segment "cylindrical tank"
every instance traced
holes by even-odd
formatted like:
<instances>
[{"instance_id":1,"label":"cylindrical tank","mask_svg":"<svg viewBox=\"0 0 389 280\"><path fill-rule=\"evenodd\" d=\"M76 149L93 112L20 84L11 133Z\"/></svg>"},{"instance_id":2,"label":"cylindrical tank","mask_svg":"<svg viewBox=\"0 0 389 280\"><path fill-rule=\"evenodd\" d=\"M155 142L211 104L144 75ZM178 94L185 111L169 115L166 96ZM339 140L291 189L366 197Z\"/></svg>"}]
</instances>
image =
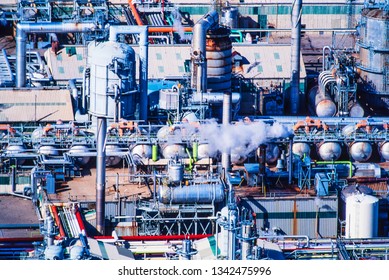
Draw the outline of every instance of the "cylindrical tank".
<instances>
[{"instance_id":1,"label":"cylindrical tank","mask_svg":"<svg viewBox=\"0 0 389 280\"><path fill-rule=\"evenodd\" d=\"M48 246L46 247L44 253L46 261L47 260L63 260L64 256L64 250L61 245L51 245L53 246Z\"/></svg>"},{"instance_id":2,"label":"cylindrical tank","mask_svg":"<svg viewBox=\"0 0 389 280\"><path fill-rule=\"evenodd\" d=\"M176 157L181 158L187 158L188 156L184 145L182 144L165 144L161 146L162 152L163 157L166 159L171 159Z\"/></svg>"},{"instance_id":3,"label":"cylindrical tank","mask_svg":"<svg viewBox=\"0 0 389 280\"><path fill-rule=\"evenodd\" d=\"M152 148L150 145L144 144L137 144L131 148L131 152L133 156L138 156L141 158L143 158L148 159L152 157Z\"/></svg>"},{"instance_id":4,"label":"cylindrical tank","mask_svg":"<svg viewBox=\"0 0 389 280\"><path fill-rule=\"evenodd\" d=\"M53 146L47 145L43 146L40 146L38 149L38 153L43 155L52 156L57 156L59 155L59 151Z\"/></svg>"},{"instance_id":5,"label":"cylindrical tank","mask_svg":"<svg viewBox=\"0 0 389 280\"><path fill-rule=\"evenodd\" d=\"M379 147L380 154L385 161L389 161L389 142L385 142L381 144L380 145L380 149Z\"/></svg>"},{"instance_id":6,"label":"cylindrical tank","mask_svg":"<svg viewBox=\"0 0 389 280\"><path fill-rule=\"evenodd\" d=\"M153 161L157 161L158 159L158 146L157 144L153 144L152 147L152 159Z\"/></svg>"},{"instance_id":7,"label":"cylindrical tank","mask_svg":"<svg viewBox=\"0 0 389 280\"><path fill-rule=\"evenodd\" d=\"M226 6L228 7L222 7L222 14L220 22L221 25L231 28L238 28L238 21L239 11L237 7Z\"/></svg>"},{"instance_id":8,"label":"cylindrical tank","mask_svg":"<svg viewBox=\"0 0 389 280\"><path fill-rule=\"evenodd\" d=\"M8 145L5 150L5 154L8 155L14 155L26 152L26 148L22 145ZM23 159L17 159L17 163L20 164L22 164L26 161Z\"/></svg>"},{"instance_id":9,"label":"cylindrical tank","mask_svg":"<svg viewBox=\"0 0 389 280\"><path fill-rule=\"evenodd\" d=\"M356 65L359 71L359 75L364 79L367 84L373 84L374 94L387 94L389 91L389 86L387 82L387 74L389 70L388 62L389 50L389 16L386 9L374 9L366 8L362 10L358 46L359 44L359 64Z\"/></svg>"},{"instance_id":10,"label":"cylindrical tank","mask_svg":"<svg viewBox=\"0 0 389 280\"><path fill-rule=\"evenodd\" d=\"M346 198L346 219L345 238L372 238L377 237L378 227L378 210L379 202L378 198L370 195L360 194L356 194Z\"/></svg>"},{"instance_id":11,"label":"cylindrical tank","mask_svg":"<svg viewBox=\"0 0 389 280\"><path fill-rule=\"evenodd\" d=\"M213 156L210 153L210 148L208 143L199 143L197 150L197 156L199 160L204 158L208 158Z\"/></svg>"},{"instance_id":12,"label":"cylindrical tank","mask_svg":"<svg viewBox=\"0 0 389 280\"><path fill-rule=\"evenodd\" d=\"M304 142L294 142L292 148L293 155L294 154L300 156L298 157L303 157L305 155L310 155L310 149L311 151L309 144Z\"/></svg>"},{"instance_id":13,"label":"cylindrical tank","mask_svg":"<svg viewBox=\"0 0 389 280\"><path fill-rule=\"evenodd\" d=\"M69 152L70 156L72 153L79 154L87 153L89 152L89 148L83 145L75 145L70 148ZM80 164L81 165L85 165L89 163L90 159L90 157L88 156L79 156L75 157L76 162Z\"/></svg>"},{"instance_id":14,"label":"cylindrical tank","mask_svg":"<svg viewBox=\"0 0 389 280\"><path fill-rule=\"evenodd\" d=\"M184 170L184 166L182 163L178 162L169 162L168 167L168 173L169 181L173 183L178 183L182 181L183 180Z\"/></svg>"},{"instance_id":15,"label":"cylindrical tank","mask_svg":"<svg viewBox=\"0 0 389 280\"><path fill-rule=\"evenodd\" d=\"M310 109L319 117L331 117L335 115L337 110L336 105L328 94L322 90L321 91L317 85L310 90L309 94L310 106L314 108Z\"/></svg>"},{"instance_id":16,"label":"cylindrical tank","mask_svg":"<svg viewBox=\"0 0 389 280\"><path fill-rule=\"evenodd\" d=\"M349 116L354 118L363 117L365 113L364 110L361 105L357 102L349 102L348 106L349 112Z\"/></svg>"},{"instance_id":17,"label":"cylindrical tank","mask_svg":"<svg viewBox=\"0 0 389 280\"><path fill-rule=\"evenodd\" d=\"M363 185L353 184L355 185L349 185L342 190L341 193L341 199L339 205L339 216L340 220L345 221L346 217L346 201L349 196L352 196L356 194L373 195L373 190L367 186Z\"/></svg>"},{"instance_id":18,"label":"cylindrical tank","mask_svg":"<svg viewBox=\"0 0 389 280\"><path fill-rule=\"evenodd\" d=\"M87 61L90 68L90 99L89 110L91 114L99 117L118 118L126 118L131 119L134 115L136 103L135 102L136 95L135 60L135 53L132 47L123 43L109 41L103 42L96 42L94 41L88 44L88 56Z\"/></svg>"},{"instance_id":19,"label":"cylindrical tank","mask_svg":"<svg viewBox=\"0 0 389 280\"><path fill-rule=\"evenodd\" d=\"M340 143L336 142L323 142L318 145L318 153L322 160L327 161L332 161L338 160L342 152L342 149Z\"/></svg>"},{"instance_id":20,"label":"cylindrical tank","mask_svg":"<svg viewBox=\"0 0 389 280\"><path fill-rule=\"evenodd\" d=\"M120 163L122 158L118 155L116 154L120 153L120 148L116 145L106 145L106 166L114 166Z\"/></svg>"},{"instance_id":21,"label":"cylindrical tank","mask_svg":"<svg viewBox=\"0 0 389 280\"><path fill-rule=\"evenodd\" d=\"M280 151L279 146L273 143L267 143L266 146L266 163L268 164L272 164L276 163L280 155ZM258 148L257 151L257 155L259 158L260 154L260 148Z\"/></svg>"},{"instance_id":22,"label":"cylindrical tank","mask_svg":"<svg viewBox=\"0 0 389 280\"><path fill-rule=\"evenodd\" d=\"M213 92L220 92L231 91L231 84L232 62L232 43L230 37L230 30L224 27L221 27L216 29L212 29L207 32L206 39L206 47L207 69L207 87L208 91Z\"/></svg>"},{"instance_id":23,"label":"cylindrical tank","mask_svg":"<svg viewBox=\"0 0 389 280\"><path fill-rule=\"evenodd\" d=\"M200 184L198 185L194 185L178 187L170 187L161 185L159 188L158 198L161 203L169 204L170 203L174 204L181 203L186 203L190 204L197 203L217 203L223 201L224 197L224 189L223 185L219 184Z\"/></svg>"},{"instance_id":24,"label":"cylindrical tank","mask_svg":"<svg viewBox=\"0 0 389 280\"><path fill-rule=\"evenodd\" d=\"M356 161L360 162L364 162L369 160L372 154L372 150L373 151L371 143L367 142L354 142L350 144L349 151L351 157Z\"/></svg>"}]
</instances>

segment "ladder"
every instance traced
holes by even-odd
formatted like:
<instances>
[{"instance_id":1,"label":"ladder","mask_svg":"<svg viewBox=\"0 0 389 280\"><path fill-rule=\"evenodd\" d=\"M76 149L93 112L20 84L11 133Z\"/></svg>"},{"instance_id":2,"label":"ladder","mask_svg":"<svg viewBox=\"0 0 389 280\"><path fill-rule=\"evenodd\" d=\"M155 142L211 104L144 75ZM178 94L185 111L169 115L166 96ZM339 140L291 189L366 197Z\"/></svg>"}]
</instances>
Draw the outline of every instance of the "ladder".
<instances>
[{"instance_id":1,"label":"ladder","mask_svg":"<svg viewBox=\"0 0 389 280\"><path fill-rule=\"evenodd\" d=\"M14 79L11 67L5 49L1 49L3 50L0 53L0 85L1 87L12 86L14 81Z\"/></svg>"}]
</instances>

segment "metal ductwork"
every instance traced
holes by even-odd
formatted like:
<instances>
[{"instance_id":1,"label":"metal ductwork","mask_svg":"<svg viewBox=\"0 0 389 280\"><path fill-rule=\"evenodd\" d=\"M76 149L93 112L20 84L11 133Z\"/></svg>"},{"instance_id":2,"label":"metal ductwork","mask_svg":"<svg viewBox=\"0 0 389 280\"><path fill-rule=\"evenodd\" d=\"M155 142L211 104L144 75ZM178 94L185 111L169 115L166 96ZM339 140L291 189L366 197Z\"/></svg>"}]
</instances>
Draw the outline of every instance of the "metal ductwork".
<instances>
[{"instance_id":1,"label":"metal ductwork","mask_svg":"<svg viewBox=\"0 0 389 280\"><path fill-rule=\"evenodd\" d=\"M222 122L223 126L227 126L230 124L231 120L231 110L232 96L231 92L225 92L223 95L223 109ZM231 168L231 151L223 151L222 156L222 166L225 171L226 172L230 170Z\"/></svg>"},{"instance_id":2,"label":"metal ductwork","mask_svg":"<svg viewBox=\"0 0 389 280\"><path fill-rule=\"evenodd\" d=\"M139 63L139 72L140 94L140 112L139 119L147 122L148 103L147 98L148 69L148 26L110 26L109 33L109 41L116 42L118 34L139 34Z\"/></svg>"},{"instance_id":3,"label":"metal ductwork","mask_svg":"<svg viewBox=\"0 0 389 280\"><path fill-rule=\"evenodd\" d=\"M293 0L292 7L292 16L291 21L292 21L291 44L291 87L290 98L291 106L290 110L292 115L297 115L299 111L300 104L300 92L299 88L300 78L300 59L301 37L301 27L302 5L302 0Z\"/></svg>"},{"instance_id":4,"label":"metal ductwork","mask_svg":"<svg viewBox=\"0 0 389 280\"><path fill-rule=\"evenodd\" d=\"M96 29L95 23L84 23L62 22L51 22L49 23L18 23L16 27L16 87L20 88L25 87L26 83L26 42L28 33L68 33L79 32L83 33L92 31Z\"/></svg>"},{"instance_id":5,"label":"metal ductwork","mask_svg":"<svg viewBox=\"0 0 389 280\"><path fill-rule=\"evenodd\" d=\"M216 26L218 26L218 13L215 11L211 11L199 20L195 25L193 29L192 50L191 49L192 63L192 79L191 84L192 88L196 88L197 94L204 93L207 91L207 71L206 48L206 37L207 31Z\"/></svg>"}]
</instances>

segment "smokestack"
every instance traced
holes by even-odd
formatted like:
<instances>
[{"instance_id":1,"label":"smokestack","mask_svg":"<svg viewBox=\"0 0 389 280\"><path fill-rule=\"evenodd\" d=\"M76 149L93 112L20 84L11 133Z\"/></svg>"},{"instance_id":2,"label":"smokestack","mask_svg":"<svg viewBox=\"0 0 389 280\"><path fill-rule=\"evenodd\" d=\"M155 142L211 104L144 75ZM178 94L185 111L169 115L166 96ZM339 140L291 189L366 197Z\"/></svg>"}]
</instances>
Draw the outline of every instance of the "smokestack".
<instances>
[{"instance_id":1,"label":"smokestack","mask_svg":"<svg viewBox=\"0 0 389 280\"><path fill-rule=\"evenodd\" d=\"M292 25L291 36L291 78L290 105L290 110L292 115L296 115L299 111L300 95L299 85L300 79L300 59L301 37L301 26L302 4L302 0L293 0L292 9L292 16L291 21Z\"/></svg>"},{"instance_id":2,"label":"smokestack","mask_svg":"<svg viewBox=\"0 0 389 280\"><path fill-rule=\"evenodd\" d=\"M263 144L262 143L259 147L259 160L258 158L259 166L259 175L262 179L263 180L266 174L266 151L267 145Z\"/></svg>"},{"instance_id":3,"label":"smokestack","mask_svg":"<svg viewBox=\"0 0 389 280\"><path fill-rule=\"evenodd\" d=\"M225 128L226 127L230 124L231 120L231 110L232 96L231 92L224 92L223 97L223 105L222 124ZM227 172L231 169L231 152L229 149L228 151L224 151L222 154L222 165L223 169Z\"/></svg>"}]
</instances>

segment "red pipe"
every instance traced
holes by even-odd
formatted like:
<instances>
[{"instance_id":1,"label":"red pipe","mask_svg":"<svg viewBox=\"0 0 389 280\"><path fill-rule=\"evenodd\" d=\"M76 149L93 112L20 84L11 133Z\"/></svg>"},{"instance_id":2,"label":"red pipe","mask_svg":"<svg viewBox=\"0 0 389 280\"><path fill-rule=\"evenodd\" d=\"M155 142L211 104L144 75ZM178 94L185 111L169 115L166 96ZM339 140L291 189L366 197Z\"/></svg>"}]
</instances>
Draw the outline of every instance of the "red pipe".
<instances>
[{"instance_id":1,"label":"red pipe","mask_svg":"<svg viewBox=\"0 0 389 280\"><path fill-rule=\"evenodd\" d=\"M64 230L62 226L62 224L58 215L57 207L55 205L51 205L51 209L53 213L54 218L56 223L59 228L60 234L60 238L66 237L65 231Z\"/></svg>"},{"instance_id":2,"label":"red pipe","mask_svg":"<svg viewBox=\"0 0 389 280\"><path fill-rule=\"evenodd\" d=\"M43 237L42 236L40 237L16 237L10 238L12 237L7 238L1 237L0 239L0 243L7 242L28 242L43 241Z\"/></svg>"},{"instance_id":3,"label":"red pipe","mask_svg":"<svg viewBox=\"0 0 389 280\"><path fill-rule=\"evenodd\" d=\"M86 236L87 236L85 228L82 217L81 218L81 214L79 210L78 206L75 206L75 215L81 231L84 231Z\"/></svg>"},{"instance_id":4,"label":"red pipe","mask_svg":"<svg viewBox=\"0 0 389 280\"><path fill-rule=\"evenodd\" d=\"M206 238L213 235L211 234L195 234L191 235L166 235L146 236L122 236L119 238L128 241L154 241L173 240L181 240L186 239L195 240L205 238ZM113 237L111 236L96 236L95 239L113 239Z\"/></svg>"},{"instance_id":5,"label":"red pipe","mask_svg":"<svg viewBox=\"0 0 389 280\"><path fill-rule=\"evenodd\" d=\"M177 32L178 30L177 28L170 26L159 26L157 27L149 26L149 33L166 33ZM193 28L191 27L184 27L181 29L185 32L192 32Z\"/></svg>"},{"instance_id":6,"label":"red pipe","mask_svg":"<svg viewBox=\"0 0 389 280\"><path fill-rule=\"evenodd\" d=\"M144 25L142 21L136 8L132 2L132 0L128 0L129 5L133 15L134 15L134 17L138 25L142 26Z\"/></svg>"}]
</instances>

